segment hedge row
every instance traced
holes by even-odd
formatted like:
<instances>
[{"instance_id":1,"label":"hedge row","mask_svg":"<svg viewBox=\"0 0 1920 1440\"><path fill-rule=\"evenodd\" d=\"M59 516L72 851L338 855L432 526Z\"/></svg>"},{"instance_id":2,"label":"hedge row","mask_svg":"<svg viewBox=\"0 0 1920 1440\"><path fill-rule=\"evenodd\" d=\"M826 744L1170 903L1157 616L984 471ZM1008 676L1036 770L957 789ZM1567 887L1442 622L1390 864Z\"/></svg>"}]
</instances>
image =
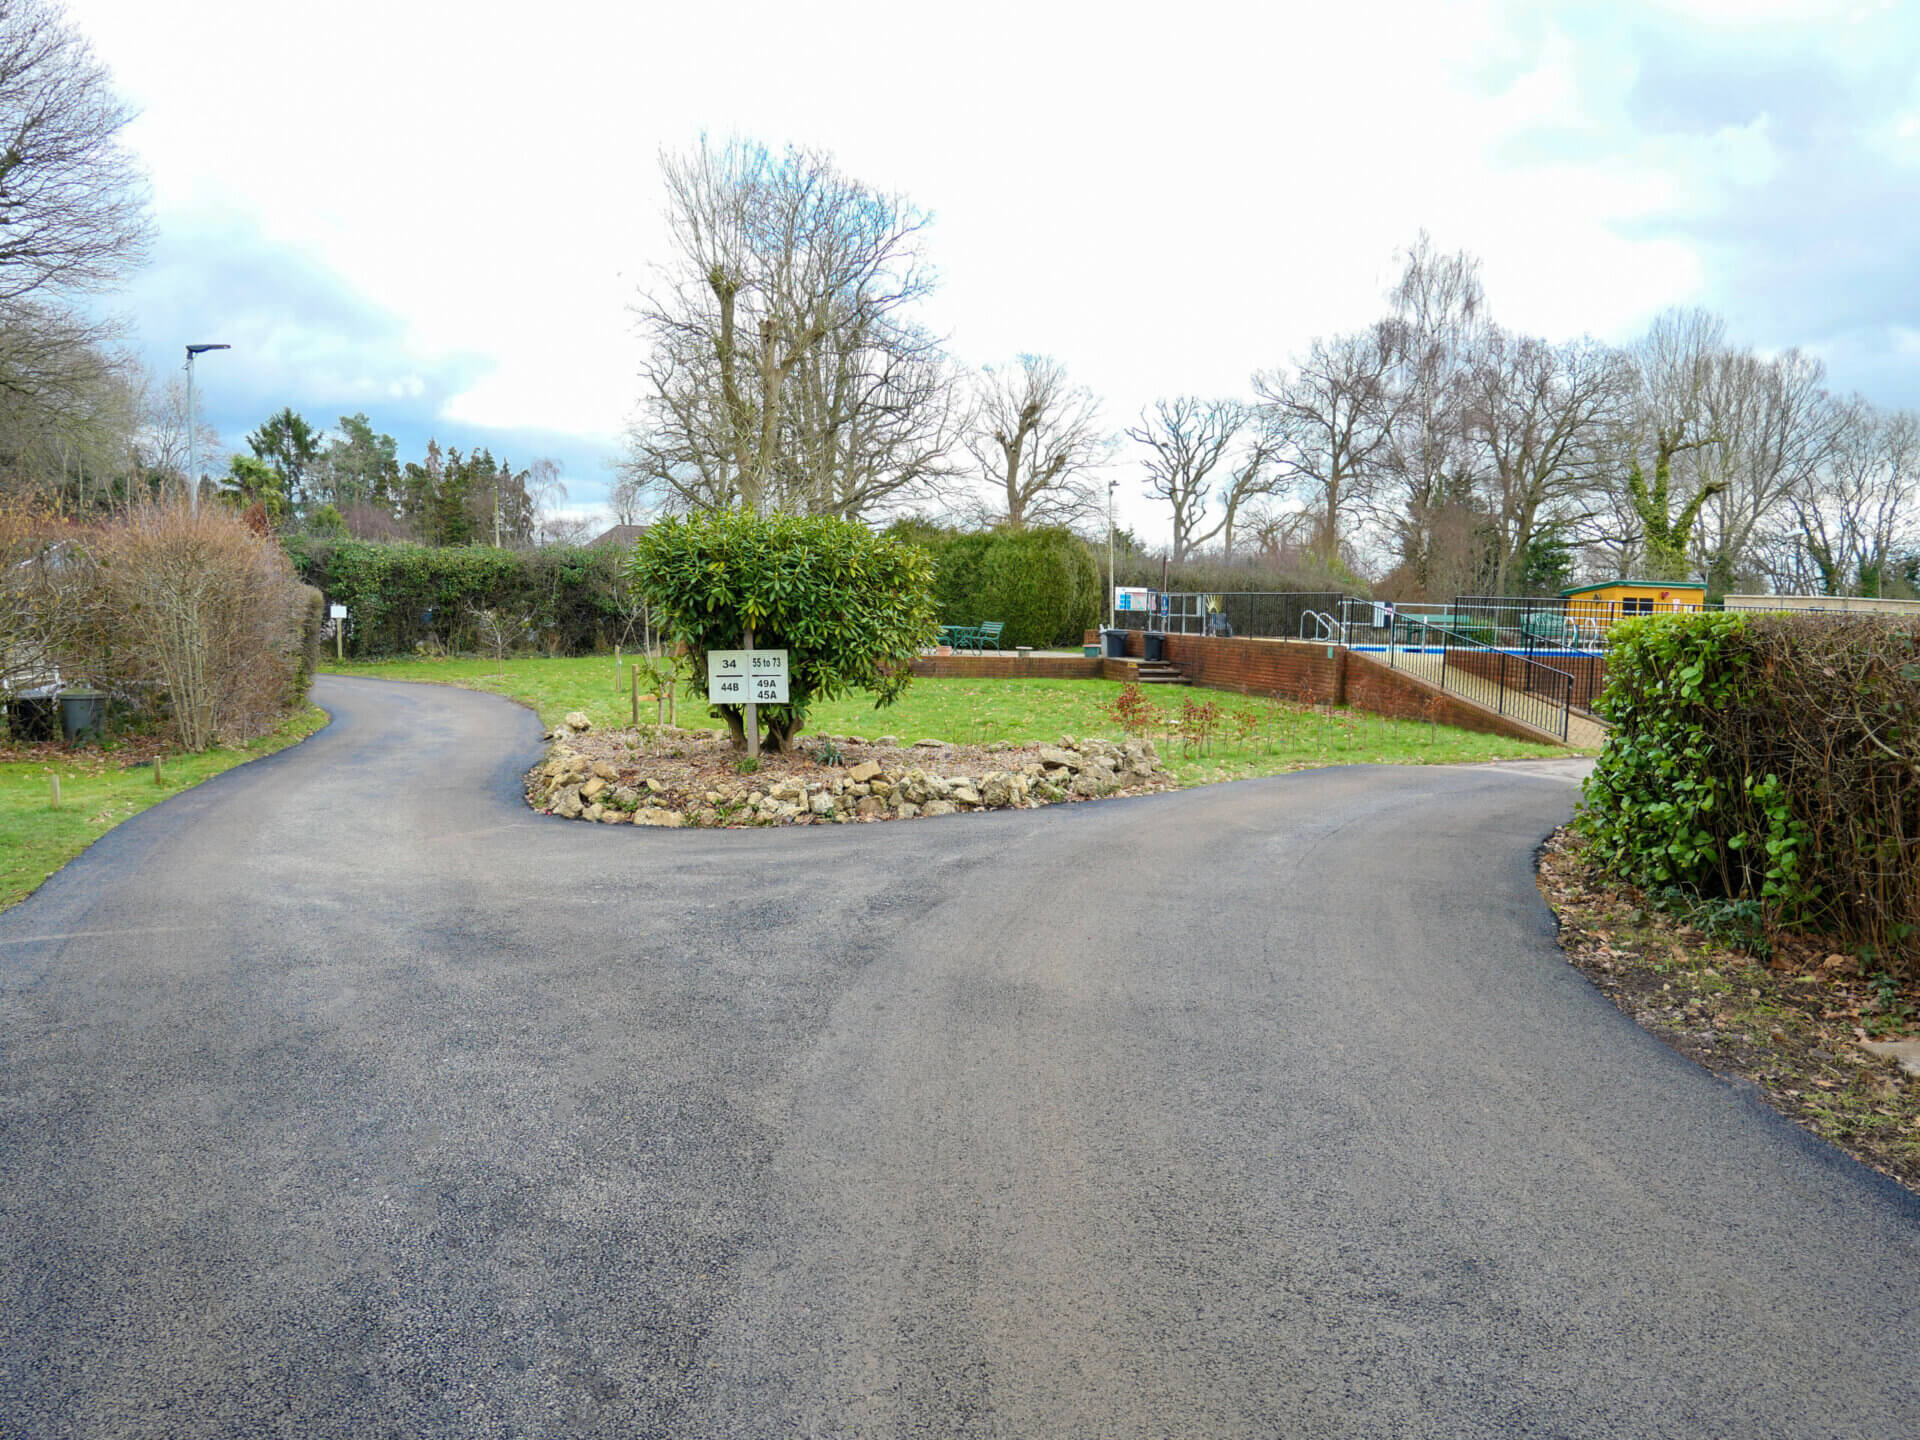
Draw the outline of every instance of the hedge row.
<instances>
[{"instance_id":1,"label":"hedge row","mask_svg":"<svg viewBox=\"0 0 1920 1440\"><path fill-rule=\"evenodd\" d=\"M630 553L624 549L557 547L522 552L482 546L432 547L347 540L335 542L295 539L288 547L300 577L349 610L346 651L361 657L409 653L421 648L459 652L480 649L489 635L524 635L551 654L582 654L640 642L645 616L628 591L624 567Z\"/></svg>"},{"instance_id":2,"label":"hedge row","mask_svg":"<svg viewBox=\"0 0 1920 1440\"><path fill-rule=\"evenodd\" d=\"M1084 632L1103 612L1101 577L1090 546L1066 530L1049 528L958 534L915 525L895 528L894 533L928 551L935 559L934 597L942 624L974 625L995 620L1003 624L1001 646L1079 646Z\"/></svg>"},{"instance_id":3,"label":"hedge row","mask_svg":"<svg viewBox=\"0 0 1920 1440\"><path fill-rule=\"evenodd\" d=\"M1585 792L1579 823L1595 860L1632 882L1745 907L1762 927L1805 926L1838 936L1889 975L1920 976L1920 624L1865 617L1708 615L1658 617L1623 623L1612 632L1608 688L1595 709L1613 728Z\"/></svg>"}]
</instances>

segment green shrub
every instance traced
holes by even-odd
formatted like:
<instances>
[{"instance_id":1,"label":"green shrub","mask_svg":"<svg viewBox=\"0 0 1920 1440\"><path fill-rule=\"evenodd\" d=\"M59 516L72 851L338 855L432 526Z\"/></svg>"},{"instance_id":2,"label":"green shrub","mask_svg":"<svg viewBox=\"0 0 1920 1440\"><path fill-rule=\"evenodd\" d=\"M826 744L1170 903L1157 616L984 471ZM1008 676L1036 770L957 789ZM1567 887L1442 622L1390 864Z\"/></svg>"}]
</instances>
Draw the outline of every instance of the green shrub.
<instances>
[{"instance_id":1,"label":"green shrub","mask_svg":"<svg viewBox=\"0 0 1920 1440\"><path fill-rule=\"evenodd\" d=\"M1612 732L1584 792L1578 824L1594 859L1623 878L1657 891L1671 887L1702 899L1757 903L1768 926L1815 925L1878 957L1879 965L1911 974L1920 967L1920 625L1869 617L1702 615L1650 617L1620 624L1613 630L1608 687L1595 708Z\"/></svg>"},{"instance_id":2,"label":"green shrub","mask_svg":"<svg viewBox=\"0 0 1920 1440\"><path fill-rule=\"evenodd\" d=\"M871 690L878 708L892 703L911 683L911 660L937 637L930 559L920 548L875 534L856 521L732 510L669 518L653 525L638 544L630 569L632 585L662 616L663 626L688 649L691 693L706 695L708 651L744 648L745 631L751 626L754 648L788 651L789 703L757 707L768 749L790 749L812 704L857 689ZM744 745L744 706L713 707Z\"/></svg>"},{"instance_id":3,"label":"green shrub","mask_svg":"<svg viewBox=\"0 0 1920 1440\"><path fill-rule=\"evenodd\" d=\"M348 540L332 543L299 536L287 547L302 578L351 611L346 650L359 657L408 653L420 647L460 652L480 647L474 616L488 612L527 617L542 647L552 654L581 654L637 643L637 613L631 605L622 573L629 553L610 547L560 547L521 552L485 546L433 547Z\"/></svg>"},{"instance_id":4,"label":"green shrub","mask_svg":"<svg viewBox=\"0 0 1920 1440\"><path fill-rule=\"evenodd\" d=\"M1044 647L1080 643L1084 630L1098 618L1098 573L1086 544L1065 530L1036 529L994 535L980 565L981 620L1000 620L1005 624L1001 645Z\"/></svg>"},{"instance_id":5,"label":"green shrub","mask_svg":"<svg viewBox=\"0 0 1920 1440\"><path fill-rule=\"evenodd\" d=\"M1102 614L1102 580L1092 550L1082 539L1063 529L1006 530L983 533L952 533L919 521L898 523L887 532L928 552L935 561L934 598L941 623L967 625L997 620L1003 624L1002 646L1079 646L1083 632Z\"/></svg>"},{"instance_id":6,"label":"green shrub","mask_svg":"<svg viewBox=\"0 0 1920 1440\"><path fill-rule=\"evenodd\" d=\"M327 602L321 591L311 586L301 586L299 643L289 699L290 708L306 704L313 677L320 662L327 611Z\"/></svg>"}]
</instances>

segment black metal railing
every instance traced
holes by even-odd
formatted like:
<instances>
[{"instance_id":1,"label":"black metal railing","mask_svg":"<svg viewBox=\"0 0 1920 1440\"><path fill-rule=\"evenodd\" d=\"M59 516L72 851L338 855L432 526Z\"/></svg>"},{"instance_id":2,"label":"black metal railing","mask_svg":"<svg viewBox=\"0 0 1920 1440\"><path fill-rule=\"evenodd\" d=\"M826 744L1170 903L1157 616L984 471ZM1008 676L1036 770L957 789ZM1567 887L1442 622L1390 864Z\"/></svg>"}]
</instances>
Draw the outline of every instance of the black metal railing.
<instances>
[{"instance_id":1,"label":"black metal railing","mask_svg":"<svg viewBox=\"0 0 1920 1440\"><path fill-rule=\"evenodd\" d=\"M1161 631L1165 633L1270 638L1294 638L1298 634L1301 617L1311 611L1341 613L1349 598L1340 592L1156 592L1149 610L1117 611L1114 624L1124 628Z\"/></svg>"},{"instance_id":2,"label":"black metal railing","mask_svg":"<svg viewBox=\"0 0 1920 1440\"><path fill-rule=\"evenodd\" d=\"M1385 652L1389 667L1423 673L1432 669L1426 662L1417 667L1405 664L1402 649L1427 657L1439 649L1438 683L1442 691L1453 693L1564 741L1568 740L1575 692L1574 674L1460 631L1421 620L1405 620ZM1490 704L1473 680L1494 689Z\"/></svg>"}]
</instances>

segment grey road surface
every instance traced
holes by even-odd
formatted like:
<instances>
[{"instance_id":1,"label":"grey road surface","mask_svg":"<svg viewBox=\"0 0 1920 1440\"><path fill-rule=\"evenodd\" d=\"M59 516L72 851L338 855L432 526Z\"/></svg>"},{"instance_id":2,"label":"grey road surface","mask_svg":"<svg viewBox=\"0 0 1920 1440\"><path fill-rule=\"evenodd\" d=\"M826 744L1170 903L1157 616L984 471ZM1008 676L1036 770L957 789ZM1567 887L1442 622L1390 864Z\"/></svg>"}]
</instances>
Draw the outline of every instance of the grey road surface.
<instances>
[{"instance_id":1,"label":"grey road surface","mask_svg":"<svg viewBox=\"0 0 1920 1440\"><path fill-rule=\"evenodd\" d=\"M28 1437L958 1437L1899 1436L1920 1434L1920 1204L1641 1034L1561 960L1532 879L1532 851L1574 802L1565 766L1334 770L1136 800L831 829L690 833L570 824L529 814L517 778L540 750L534 717L500 700L451 690L328 678L316 691L335 723L300 748L230 773L123 826L0 923L0 1435Z\"/></svg>"}]
</instances>

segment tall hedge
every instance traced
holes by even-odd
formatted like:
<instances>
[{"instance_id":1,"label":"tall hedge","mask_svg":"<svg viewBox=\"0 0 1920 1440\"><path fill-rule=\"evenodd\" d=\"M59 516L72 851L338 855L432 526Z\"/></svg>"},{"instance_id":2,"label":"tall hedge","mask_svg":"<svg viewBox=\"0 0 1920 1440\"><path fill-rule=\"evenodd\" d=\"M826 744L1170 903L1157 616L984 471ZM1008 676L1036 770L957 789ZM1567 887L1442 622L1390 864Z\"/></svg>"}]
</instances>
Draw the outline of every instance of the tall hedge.
<instances>
[{"instance_id":1,"label":"tall hedge","mask_svg":"<svg viewBox=\"0 0 1920 1440\"><path fill-rule=\"evenodd\" d=\"M1579 823L1594 859L1632 882L1752 907L1767 926L1809 925L1841 937L1891 974L1920 974L1920 623L1866 617L1705 615L1651 617L1615 626L1607 687L1595 710L1613 728L1585 789Z\"/></svg>"},{"instance_id":2,"label":"tall hedge","mask_svg":"<svg viewBox=\"0 0 1920 1440\"><path fill-rule=\"evenodd\" d=\"M969 625L995 621L1003 623L1002 646L1079 646L1083 633L1102 614L1101 576L1089 545L1065 529L1043 528L940 536L915 532L910 538L933 553L936 562L935 600L942 623Z\"/></svg>"},{"instance_id":3,"label":"tall hedge","mask_svg":"<svg viewBox=\"0 0 1920 1440\"><path fill-rule=\"evenodd\" d=\"M554 654L586 654L619 643L635 643L636 612L622 573L630 552L612 547L555 547L522 552L483 546L432 547L345 540L336 542L295 542L288 548L301 578L350 610L347 652L360 657L410 652L422 645L457 651L477 648L477 611L505 612L526 623L544 648Z\"/></svg>"}]
</instances>

